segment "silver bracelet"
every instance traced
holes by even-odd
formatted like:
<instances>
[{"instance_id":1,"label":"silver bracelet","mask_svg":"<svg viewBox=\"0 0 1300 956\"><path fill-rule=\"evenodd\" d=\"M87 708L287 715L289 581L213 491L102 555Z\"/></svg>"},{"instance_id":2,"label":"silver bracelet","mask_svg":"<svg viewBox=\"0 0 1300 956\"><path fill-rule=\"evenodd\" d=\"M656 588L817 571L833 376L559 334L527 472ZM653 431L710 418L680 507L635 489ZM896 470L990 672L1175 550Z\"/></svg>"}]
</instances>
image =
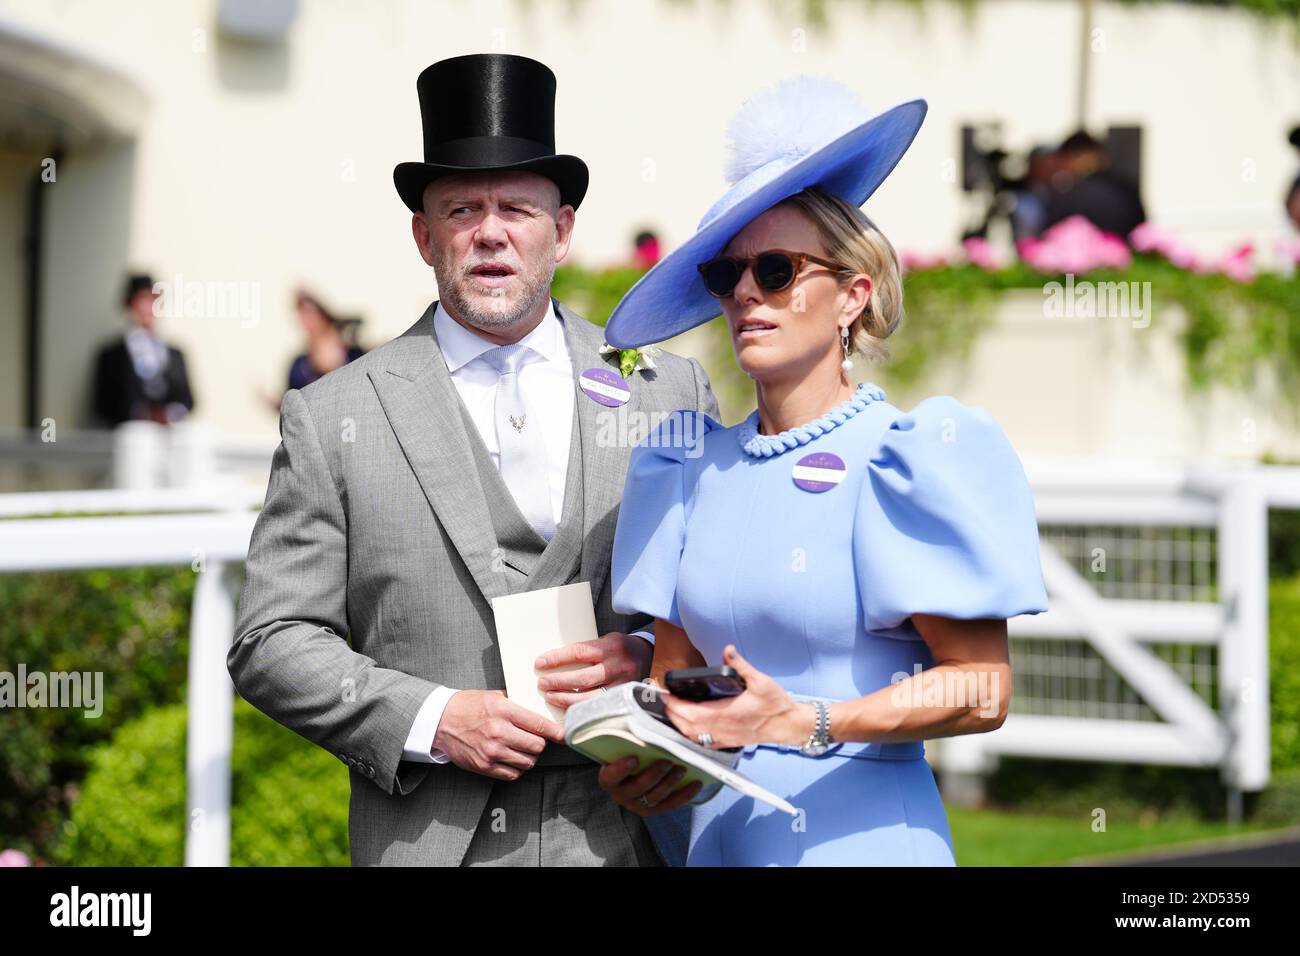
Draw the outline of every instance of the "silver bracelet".
<instances>
[{"instance_id":1,"label":"silver bracelet","mask_svg":"<svg viewBox=\"0 0 1300 956\"><path fill-rule=\"evenodd\" d=\"M803 754L810 756L821 756L829 749L831 742L829 723L829 710L823 701L817 700L812 702L816 711L816 723L814 729L807 740L800 749Z\"/></svg>"}]
</instances>

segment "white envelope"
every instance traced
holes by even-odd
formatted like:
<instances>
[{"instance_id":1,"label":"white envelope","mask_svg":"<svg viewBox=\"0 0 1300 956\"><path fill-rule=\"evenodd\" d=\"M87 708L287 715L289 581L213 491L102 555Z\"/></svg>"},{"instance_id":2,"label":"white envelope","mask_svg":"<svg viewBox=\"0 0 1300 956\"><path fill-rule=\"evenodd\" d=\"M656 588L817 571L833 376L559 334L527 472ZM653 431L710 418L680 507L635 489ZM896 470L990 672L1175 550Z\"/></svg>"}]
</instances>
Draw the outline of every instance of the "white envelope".
<instances>
[{"instance_id":1,"label":"white envelope","mask_svg":"<svg viewBox=\"0 0 1300 956\"><path fill-rule=\"evenodd\" d=\"M505 677L507 697L514 703L559 722L564 721L564 710L548 704L536 685L543 673L554 674L589 666L582 664L540 671L534 667L534 660L544 652L561 646L592 640L598 637L589 582L583 581L567 585L494 598L492 602L499 648Z\"/></svg>"}]
</instances>

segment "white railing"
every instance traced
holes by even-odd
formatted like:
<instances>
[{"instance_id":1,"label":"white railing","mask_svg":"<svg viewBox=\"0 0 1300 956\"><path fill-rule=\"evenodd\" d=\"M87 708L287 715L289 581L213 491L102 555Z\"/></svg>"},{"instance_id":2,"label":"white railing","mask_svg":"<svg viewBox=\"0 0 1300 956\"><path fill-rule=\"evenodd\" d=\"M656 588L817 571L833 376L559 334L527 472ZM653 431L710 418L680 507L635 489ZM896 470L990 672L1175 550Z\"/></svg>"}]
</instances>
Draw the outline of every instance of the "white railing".
<instances>
[{"instance_id":1,"label":"white railing","mask_svg":"<svg viewBox=\"0 0 1300 956\"><path fill-rule=\"evenodd\" d=\"M230 764L233 723L233 689L225 662L235 625L240 565L245 559L276 441L263 438L223 435L201 425L181 423L166 427L148 422L130 422L112 431L0 432L0 463L77 471L92 470L109 477L112 490L26 492L0 495L0 520L0 532L0 573L123 567L189 565L198 574L192 602L188 676L186 865L225 865L229 862Z\"/></svg>"},{"instance_id":2,"label":"white railing","mask_svg":"<svg viewBox=\"0 0 1300 956\"><path fill-rule=\"evenodd\" d=\"M997 733L946 738L937 747L943 772L977 776L989 772L1001 755L1218 767L1229 793L1229 817L1240 819L1242 791L1261 791L1268 782L1270 765L1267 524L1269 508L1300 508L1300 469L1274 466L1203 469L1060 461L1028 466L1042 535L1042 566L1050 598L1050 611L1010 621L1014 648L1035 641L1083 644L1090 652L1086 659L1063 652L1038 669L1046 684L1081 685L1080 674L1106 675L1152 714L1146 719L1123 719L1114 696L1099 692L1035 701L1059 712L1035 713L1014 709ZM1075 545L1118 542L1109 528L1202 529L1214 548L1194 546L1168 532L1151 543L1142 571L1163 563L1163 580L1106 582L1111 590L1149 592L1135 598L1104 595L1101 574L1081 574L1077 554L1066 557L1048 529L1065 526L1083 529ZM1195 665L1210 675L1219 698L1218 712L1157 650L1162 644L1204 649L1217 655L1217 665ZM1194 563L1209 564L1214 583L1197 583L1188 568ZM1086 557L1106 562L1106 547L1091 547Z\"/></svg>"},{"instance_id":3,"label":"white railing","mask_svg":"<svg viewBox=\"0 0 1300 956\"><path fill-rule=\"evenodd\" d=\"M198 514L181 513L92 517L44 518L0 521L0 573L152 566L189 566L198 574L191 609L191 630L188 675L186 866L225 865L229 862L230 808L230 763L233 721L233 689L225 660L233 637L240 563L244 562L256 517L254 510ZM80 502L73 493L62 496L71 511L86 511L104 505L104 492L91 492ZM112 510L130 510L135 501L114 502ZM0 508L13 515L15 507L0 495ZM36 513L47 513L42 503Z\"/></svg>"},{"instance_id":4,"label":"white railing","mask_svg":"<svg viewBox=\"0 0 1300 956\"><path fill-rule=\"evenodd\" d=\"M1044 614L1012 620L1013 640L1083 641L1134 690L1158 720L1013 712L997 733L944 738L936 749L943 773L986 773L1000 754L1218 767L1232 792L1263 789L1269 778L1269 744L1266 532L1268 507L1300 508L1300 469L1269 466L1234 469L1152 469L1081 460L1028 467L1041 526L1210 528L1217 536L1215 601L1108 597L1045 537L1041 556L1052 608ZM0 573L158 565L190 565L198 575L192 609L187 748L187 865L227 865L229 858L229 799L233 693L225 661L235 626L239 565L245 558L262 491L225 483L172 490L47 493L1 496L0 519ZM1220 714L1150 647L1163 643L1215 648L1219 655L1215 678L1221 701ZM24 519L20 516L71 511L168 511L173 513ZM1105 711L1107 700L1075 701Z\"/></svg>"},{"instance_id":5,"label":"white railing","mask_svg":"<svg viewBox=\"0 0 1300 956\"><path fill-rule=\"evenodd\" d=\"M126 423L113 430L85 430L51 429L42 431L0 430L0 463L10 466L27 466L78 473L92 472L104 476L105 483L115 489L144 490L247 483L264 489L273 451L278 443L278 438L223 434L201 424L182 422L167 426L140 421Z\"/></svg>"}]
</instances>

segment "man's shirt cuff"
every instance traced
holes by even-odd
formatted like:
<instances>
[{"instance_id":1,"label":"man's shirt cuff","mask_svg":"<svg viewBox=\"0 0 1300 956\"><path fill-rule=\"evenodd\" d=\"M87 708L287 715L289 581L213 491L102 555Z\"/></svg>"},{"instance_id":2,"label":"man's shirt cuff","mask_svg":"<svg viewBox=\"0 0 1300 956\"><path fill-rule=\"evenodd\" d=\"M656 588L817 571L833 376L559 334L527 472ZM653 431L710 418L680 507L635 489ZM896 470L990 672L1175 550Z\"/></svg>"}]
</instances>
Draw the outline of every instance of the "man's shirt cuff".
<instances>
[{"instance_id":1,"label":"man's shirt cuff","mask_svg":"<svg viewBox=\"0 0 1300 956\"><path fill-rule=\"evenodd\" d=\"M447 703L458 690L444 686L439 686L429 694L416 716L404 746L403 759L414 762L443 764L451 759L446 753L434 747L433 742L443 713Z\"/></svg>"}]
</instances>

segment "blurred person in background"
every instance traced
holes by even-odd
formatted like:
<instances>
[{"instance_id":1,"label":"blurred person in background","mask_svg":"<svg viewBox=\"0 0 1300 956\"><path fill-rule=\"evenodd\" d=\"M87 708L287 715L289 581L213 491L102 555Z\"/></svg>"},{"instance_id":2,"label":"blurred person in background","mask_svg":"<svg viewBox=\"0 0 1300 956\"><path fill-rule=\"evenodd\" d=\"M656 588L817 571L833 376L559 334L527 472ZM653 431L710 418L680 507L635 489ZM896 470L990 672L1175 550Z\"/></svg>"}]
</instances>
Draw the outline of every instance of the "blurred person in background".
<instances>
[{"instance_id":1,"label":"blurred person in background","mask_svg":"<svg viewBox=\"0 0 1300 956\"><path fill-rule=\"evenodd\" d=\"M288 372L287 385L289 389L302 388L323 376L364 355L366 350L356 343L356 331L362 321L357 318L340 318L328 309L317 296L300 288L294 295L295 315L306 337L305 350L293 359ZM262 388L260 396L267 407L278 415L281 408L283 391L270 392Z\"/></svg>"},{"instance_id":2,"label":"blurred person in background","mask_svg":"<svg viewBox=\"0 0 1300 956\"><path fill-rule=\"evenodd\" d=\"M167 424L184 419L195 406L182 351L162 341L157 333L154 304L158 296L151 275L134 273L127 280L122 302L130 326L124 335L101 349L97 357L94 388L94 409L97 416L113 427L130 420L146 420Z\"/></svg>"},{"instance_id":3,"label":"blurred person in background","mask_svg":"<svg viewBox=\"0 0 1300 956\"><path fill-rule=\"evenodd\" d=\"M1082 215L1101 230L1124 238L1147 218L1136 186L1110 170L1104 146L1086 131L1080 130L1068 136L1056 152L1056 161L1044 207L1043 230L1075 215Z\"/></svg>"},{"instance_id":4,"label":"blurred person in background","mask_svg":"<svg viewBox=\"0 0 1300 956\"><path fill-rule=\"evenodd\" d=\"M1039 235L1043 231L1046 215L1046 202L1050 194L1050 182L1060 160L1056 151L1049 147L1040 145L1032 148L1027 157L1025 177L1012 185L1012 194L1014 201L1010 212L1013 240Z\"/></svg>"},{"instance_id":5,"label":"blurred person in background","mask_svg":"<svg viewBox=\"0 0 1300 956\"><path fill-rule=\"evenodd\" d=\"M305 351L294 359L289 370L288 389L302 388L326 374L364 355L365 350L352 342L343 322L321 303L319 298L304 290L298 290L295 299L296 316L307 338Z\"/></svg>"},{"instance_id":6,"label":"blurred person in background","mask_svg":"<svg viewBox=\"0 0 1300 956\"><path fill-rule=\"evenodd\" d=\"M656 234L650 231L642 231L634 238L633 265L638 268L648 270L658 262L661 256L661 247L660 242Z\"/></svg>"},{"instance_id":7,"label":"blurred person in background","mask_svg":"<svg viewBox=\"0 0 1300 956\"><path fill-rule=\"evenodd\" d=\"M1298 229L1300 229L1300 175L1299 173L1290 186L1285 203L1286 212L1292 224Z\"/></svg>"},{"instance_id":8,"label":"blurred person in background","mask_svg":"<svg viewBox=\"0 0 1300 956\"><path fill-rule=\"evenodd\" d=\"M1288 218L1296 228L1300 230L1300 173L1298 173L1290 186L1285 199L1285 207ZM1290 144L1300 151L1300 125L1291 130L1289 137Z\"/></svg>"}]
</instances>

